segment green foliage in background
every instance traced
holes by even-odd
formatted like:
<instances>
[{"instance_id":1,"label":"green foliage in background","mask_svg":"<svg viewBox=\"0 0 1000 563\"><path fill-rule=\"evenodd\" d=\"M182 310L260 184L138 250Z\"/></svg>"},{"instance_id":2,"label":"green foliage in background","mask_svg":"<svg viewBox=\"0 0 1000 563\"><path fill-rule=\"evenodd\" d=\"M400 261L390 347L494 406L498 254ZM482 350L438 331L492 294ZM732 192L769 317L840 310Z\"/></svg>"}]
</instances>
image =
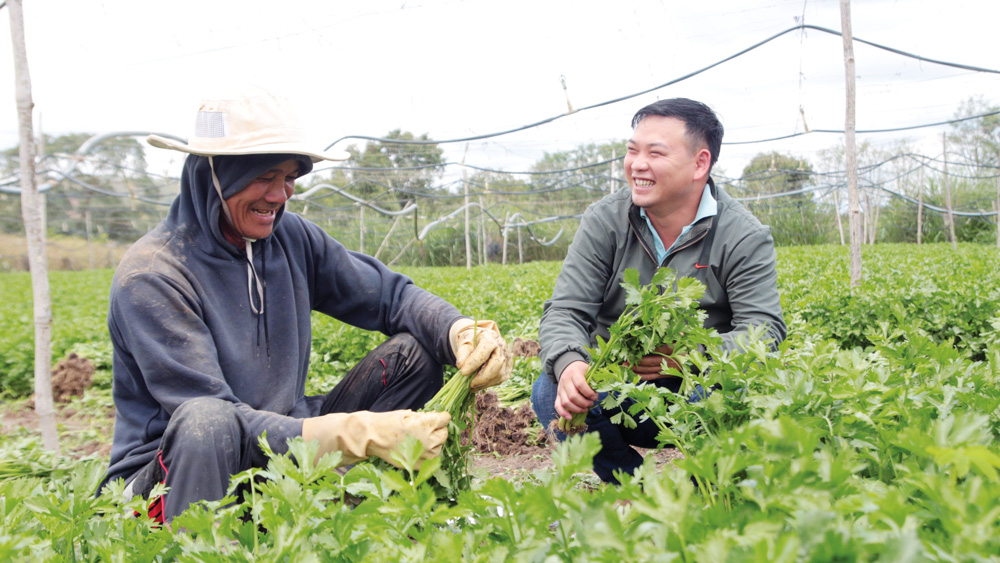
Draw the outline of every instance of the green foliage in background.
<instances>
[{"instance_id":1,"label":"green foliage in background","mask_svg":"<svg viewBox=\"0 0 1000 563\"><path fill-rule=\"evenodd\" d=\"M89 345L109 350L110 346L106 325L110 284L113 273L110 269L83 271L50 271L49 275L52 306L52 351L53 363L62 359L74 346ZM2 273L0 277L0 397L21 397L30 394L33 388L34 354L34 325L30 273Z\"/></svg>"},{"instance_id":2,"label":"green foliage in background","mask_svg":"<svg viewBox=\"0 0 1000 563\"><path fill-rule=\"evenodd\" d=\"M993 246L961 245L956 253L948 245L935 245L889 245L863 248L863 286L852 289L849 284L848 251L843 247L785 248L779 255L779 285L786 321L800 331L835 340L843 348L870 348L874 343L870 336L875 329L907 326L937 343L951 345L981 360L988 345L996 340L1000 313L1000 255Z\"/></svg>"}]
</instances>

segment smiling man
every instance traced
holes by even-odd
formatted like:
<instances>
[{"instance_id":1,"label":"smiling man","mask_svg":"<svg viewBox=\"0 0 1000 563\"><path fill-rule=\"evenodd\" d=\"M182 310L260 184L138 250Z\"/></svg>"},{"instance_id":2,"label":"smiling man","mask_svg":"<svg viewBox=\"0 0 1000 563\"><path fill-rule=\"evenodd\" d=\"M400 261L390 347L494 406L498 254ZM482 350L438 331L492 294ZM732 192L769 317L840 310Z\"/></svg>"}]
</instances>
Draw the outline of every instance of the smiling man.
<instances>
[{"instance_id":1,"label":"smiling man","mask_svg":"<svg viewBox=\"0 0 1000 563\"><path fill-rule=\"evenodd\" d=\"M589 359L586 347L596 348L598 334L607 341L609 328L625 309L625 291L620 287L626 268L636 268L644 285L660 267L671 267L679 276L697 278L707 286L699 306L707 312L706 326L719 330L726 348L736 348L736 335L747 332L751 326L764 326L773 346L783 340L786 333L776 283L775 252L770 230L715 184L709 174L718 158L724 129L714 112L703 103L683 98L660 100L639 110L632 120L633 134L627 145L624 168L630 189L610 194L587 208L568 253L550 299L545 304L539 332L543 372L532 389L532 406L545 427L558 417L571 418L574 413L587 412L588 431L600 434L603 449L594 458L594 471L606 482L617 482L616 469L632 474L643 458L632 446L655 447L657 430L650 420L633 430L610 423L613 414L596 405L599 395L584 381ZM679 390L682 381L661 372L661 356L648 356L631 368L647 383ZM668 353L670 343L662 343Z\"/></svg>"},{"instance_id":2,"label":"smiling man","mask_svg":"<svg viewBox=\"0 0 1000 563\"><path fill-rule=\"evenodd\" d=\"M441 388L444 364L456 365L475 391L502 382L511 372L511 356L494 322L473 320L370 256L350 251L316 225L286 209L297 178L311 171L315 162L346 159L346 154L315 150L307 144L287 101L255 86L226 97L204 100L196 112L195 134L188 143L154 135L147 138L151 145L187 153L178 194L165 220L131 247L116 270L111 289L108 325L113 347L113 395L117 414L109 469L105 481L125 479L127 496L148 496L155 483L165 483L170 492L151 501L150 514L161 521L169 521L195 501L223 499L232 474L267 462L257 440L264 434L274 452L287 452L287 440L298 436L319 442L319 453L340 452L343 465L375 455L392 462L391 451L409 434L424 443L425 457L436 456L447 436L448 413L416 412ZM311 348L311 318L314 310L363 329L379 331L390 337L360 362L326 395L305 395Z\"/></svg>"}]
</instances>

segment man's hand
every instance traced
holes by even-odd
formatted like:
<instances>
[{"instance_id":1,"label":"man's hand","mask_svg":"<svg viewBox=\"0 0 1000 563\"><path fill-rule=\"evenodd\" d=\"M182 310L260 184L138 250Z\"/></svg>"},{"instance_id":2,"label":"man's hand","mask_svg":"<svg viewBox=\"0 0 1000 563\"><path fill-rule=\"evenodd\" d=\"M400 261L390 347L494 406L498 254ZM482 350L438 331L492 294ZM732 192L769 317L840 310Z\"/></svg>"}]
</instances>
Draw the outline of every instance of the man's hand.
<instances>
[{"instance_id":1,"label":"man's hand","mask_svg":"<svg viewBox=\"0 0 1000 563\"><path fill-rule=\"evenodd\" d=\"M673 349L671 345L664 345L660 346L655 349L655 353L651 355L643 356L638 363L634 365L629 365L626 361L626 366L639 375L641 380L648 381L668 377L677 377L663 372L662 367L663 360L667 362L668 366L680 370L680 365L673 358L666 357L673 353Z\"/></svg>"},{"instance_id":2,"label":"man's hand","mask_svg":"<svg viewBox=\"0 0 1000 563\"><path fill-rule=\"evenodd\" d=\"M587 384L585 375L588 367L588 363L581 361L571 362L560 375L555 403L555 410L562 418L569 419L576 413L587 412L598 398L598 394Z\"/></svg>"},{"instance_id":3,"label":"man's hand","mask_svg":"<svg viewBox=\"0 0 1000 563\"><path fill-rule=\"evenodd\" d=\"M450 329L449 338L456 360L455 365L463 376L475 374L468 385L473 392L500 384L511 375L513 358L495 322L487 320L474 321L465 317L455 322Z\"/></svg>"},{"instance_id":4,"label":"man's hand","mask_svg":"<svg viewBox=\"0 0 1000 563\"><path fill-rule=\"evenodd\" d=\"M302 436L305 441L317 440L320 446L317 460L325 454L334 451L342 452L341 465L355 463L374 455L394 465L391 455L407 435L411 435L423 444L425 450L420 459L426 459L438 456L447 437L451 414L439 412L415 412L408 409L388 412L359 411L352 413L332 413L303 420Z\"/></svg>"}]
</instances>

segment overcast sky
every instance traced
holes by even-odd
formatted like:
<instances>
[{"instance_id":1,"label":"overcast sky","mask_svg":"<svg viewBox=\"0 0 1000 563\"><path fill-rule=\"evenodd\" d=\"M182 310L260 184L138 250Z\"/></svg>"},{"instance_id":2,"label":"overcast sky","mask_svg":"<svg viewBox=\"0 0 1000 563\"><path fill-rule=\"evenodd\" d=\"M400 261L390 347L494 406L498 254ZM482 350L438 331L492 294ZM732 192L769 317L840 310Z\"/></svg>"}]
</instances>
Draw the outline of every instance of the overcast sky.
<instances>
[{"instance_id":1,"label":"overcast sky","mask_svg":"<svg viewBox=\"0 0 1000 563\"><path fill-rule=\"evenodd\" d=\"M192 131L194 110L207 85L234 80L257 82L293 97L322 146L348 135L380 136L396 128L442 140L507 130L568 112L566 98L577 109L646 90L704 68L802 22L840 31L839 0L598 1L594 0L308 0L262 1L27 0L24 6L27 46L37 126L52 136L70 132L157 131L187 137ZM844 66L841 37L819 31L795 31L697 76L647 94L593 110L581 111L527 131L468 144L466 162L480 166L522 171L547 152L629 137L631 114L655 99L680 96L703 100L718 112L726 128L725 142L750 141L803 132L804 119L811 129L844 129ZM995 0L852 0L854 37L933 59L1000 70L1000 3ZM921 62L855 42L859 130L904 127L953 119L959 104L973 95L1000 106L1000 76ZM842 140L837 134L813 134L785 141L723 147L720 167L735 176L755 153L774 150L807 157ZM0 68L7 88L0 90L0 148L17 144L17 121L9 24L0 25ZM939 153L942 128L859 137L877 144L906 139ZM462 161L466 143L444 146L448 160ZM180 160L159 163L170 172L179 173Z\"/></svg>"}]
</instances>

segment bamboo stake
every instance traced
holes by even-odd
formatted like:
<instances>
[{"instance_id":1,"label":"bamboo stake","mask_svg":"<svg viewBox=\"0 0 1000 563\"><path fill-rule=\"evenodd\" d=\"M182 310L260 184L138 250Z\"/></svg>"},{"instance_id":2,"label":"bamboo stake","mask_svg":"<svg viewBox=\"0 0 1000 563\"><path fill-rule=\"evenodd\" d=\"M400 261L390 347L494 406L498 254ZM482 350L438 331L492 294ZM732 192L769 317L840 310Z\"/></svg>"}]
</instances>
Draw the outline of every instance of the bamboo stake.
<instances>
[{"instance_id":1,"label":"bamboo stake","mask_svg":"<svg viewBox=\"0 0 1000 563\"><path fill-rule=\"evenodd\" d=\"M466 154L467 154L468 144L466 144L465 151L462 158L463 174L464 200L465 210L464 209L465 227L465 243L466 265L467 270L471 269L471 251L470 228L470 200L469 187L467 179L467 171L464 167Z\"/></svg>"},{"instance_id":2,"label":"bamboo stake","mask_svg":"<svg viewBox=\"0 0 1000 563\"><path fill-rule=\"evenodd\" d=\"M479 250L480 258L479 262L482 267L486 262L486 242L485 219L485 213L483 210L483 201L481 197L478 199L480 207L479 222Z\"/></svg>"},{"instance_id":3,"label":"bamboo stake","mask_svg":"<svg viewBox=\"0 0 1000 563\"><path fill-rule=\"evenodd\" d=\"M840 212L839 187L834 189L833 194L835 206L835 210L836 222L839 234L841 247L845 244L845 236L842 218Z\"/></svg>"},{"instance_id":4,"label":"bamboo stake","mask_svg":"<svg viewBox=\"0 0 1000 563\"><path fill-rule=\"evenodd\" d=\"M923 197L924 193L924 164L922 164L920 171L919 189L918 196L917 236L917 242L918 246L922 244L923 209L924 209Z\"/></svg>"},{"instance_id":5,"label":"bamboo stake","mask_svg":"<svg viewBox=\"0 0 1000 563\"><path fill-rule=\"evenodd\" d=\"M509 223L510 213L509 211L505 213L504 225L502 235L502 265L506 266L507 262L507 250L509 230Z\"/></svg>"},{"instance_id":6,"label":"bamboo stake","mask_svg":"<svg viewBox=\"0 0 1000 563\"><path fill-rule=\"evenodd\" d=\"M389 230L380 245L373 257L378 259L381 253L386 246L391 236L403 217L403 215L397 215ZM403 204L404 210L409 202Z\"/></svg>"},{"instance_id":7,"label":"bamboo stake","mask_svg":"<svg viewBox=\"0 0 1000 563\"><path fill-rule=\"evenodd\" d=\"M942 132L943 152L943 182L945 190L946 205L947 213L946 220L949 230L949 234L952 244L953 250L957 250L957 243L954 225L954 220L951 195L950 188L950 184L948 180L948 169L947 148L946 135Z\"/></svg>"},{"instance_id":8,"label":"bamboo stake","mask_svg":"<svg viewBox=\"0 0 1000 563\"><path fill-rule=\"evenodd\" d=\"M364 213L365 207L359 204L359 252L363 254L365 246L365 218Z\"/></svg>"}]
</instances>

